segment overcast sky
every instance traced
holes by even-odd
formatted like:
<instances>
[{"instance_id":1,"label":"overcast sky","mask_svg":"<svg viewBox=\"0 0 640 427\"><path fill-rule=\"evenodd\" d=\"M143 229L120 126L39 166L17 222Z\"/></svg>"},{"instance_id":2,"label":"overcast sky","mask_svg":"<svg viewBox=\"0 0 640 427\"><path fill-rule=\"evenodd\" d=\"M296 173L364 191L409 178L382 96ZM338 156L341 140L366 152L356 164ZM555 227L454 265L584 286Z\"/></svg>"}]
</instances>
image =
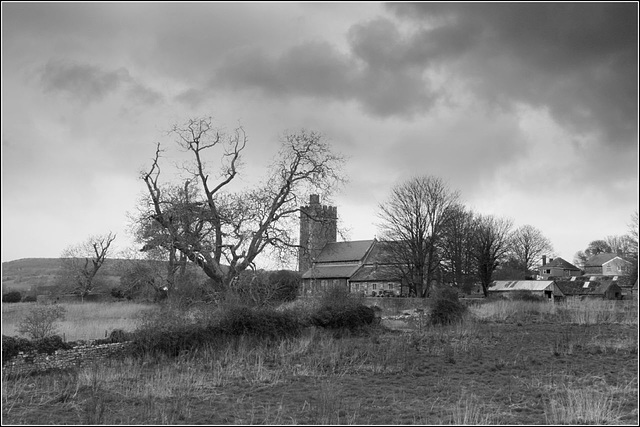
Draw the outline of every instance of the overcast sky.
<instances>
[{"instance_id":1,"label":"overcast sky","mask_svg":"<svg viewBox=\"0 0 640 427\"><path fill-rule=\"evenodd\" d=\"M348 160L346 172L350 181L332 198L350 241L375 238L378 206L387 199L393 186L413 176L432 175L442 178L475 212L512 218L516 226L528 224L540 229L553 243L557 255L572 263L575 252L585 249L590 241L627 233L638 200L638 3L441 3L298 3L155 3L2 3L2 261L35 257L58 257L66 246L84 241L89 235L116 231L119 250L131 245L126 212L132 211L145 186L138 174L151 163L156 141L171 149L173 139L165 135L170 126L196 116L211 116L218 127L231 130L242 124L249 137L245 166L247 184L276 152L282 132L304 128L321 131Z\"/></svg>"}]
</instances>

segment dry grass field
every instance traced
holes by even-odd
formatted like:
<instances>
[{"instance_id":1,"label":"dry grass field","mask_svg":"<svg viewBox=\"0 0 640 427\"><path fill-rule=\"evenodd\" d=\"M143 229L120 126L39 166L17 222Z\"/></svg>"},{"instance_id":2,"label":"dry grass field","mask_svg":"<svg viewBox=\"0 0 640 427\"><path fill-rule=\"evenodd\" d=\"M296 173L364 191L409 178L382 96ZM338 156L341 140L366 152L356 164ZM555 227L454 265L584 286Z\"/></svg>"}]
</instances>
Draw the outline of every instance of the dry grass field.
<instances>
[{"instance_id":1,"label":"dry grass field","mask_svg":"<svg viewBox=\"0 0 640 427\"><path fill-rule=\"evenodd\" d=\"M72 371L2 379L2 424L445 424L638 424L638 340L637 305L612 304L604 301L564 305L516 301L496 301L471 306L463 322L448 326L427 326L423 319L385 320L365 336L336 337L327 331L310 327L299 337L267 344L246 338L222 345L213 345L175 358L157 357L117 360Z\"/></svg>"}]
</instances>

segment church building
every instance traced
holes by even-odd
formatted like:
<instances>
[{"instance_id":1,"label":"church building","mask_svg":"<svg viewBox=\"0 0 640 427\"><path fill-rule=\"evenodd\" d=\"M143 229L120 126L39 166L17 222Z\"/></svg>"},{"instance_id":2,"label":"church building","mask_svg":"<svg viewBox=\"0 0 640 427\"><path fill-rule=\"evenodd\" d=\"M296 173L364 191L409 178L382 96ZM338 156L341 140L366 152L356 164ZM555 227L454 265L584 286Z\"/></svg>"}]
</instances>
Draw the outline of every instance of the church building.
<instances>
[{"instance_id":1,"label":"church building","mask_svg":"<svg viewBox=\"0 0 640 427\"><path fill-rule=\"evenodd\" d=\"M381 242L376 239L368 240L337 242L337 207L320 205L319 195L311 195L308 206L302 206L300 212L300 247L298 257L298 268L302 276L302 295L310 295L334 286L344 287L351 292L369 296L398 296L406 293L408 289L404 284L398 266L393 263L390 251L392 242Z\"/></svg>"}]
</instances>

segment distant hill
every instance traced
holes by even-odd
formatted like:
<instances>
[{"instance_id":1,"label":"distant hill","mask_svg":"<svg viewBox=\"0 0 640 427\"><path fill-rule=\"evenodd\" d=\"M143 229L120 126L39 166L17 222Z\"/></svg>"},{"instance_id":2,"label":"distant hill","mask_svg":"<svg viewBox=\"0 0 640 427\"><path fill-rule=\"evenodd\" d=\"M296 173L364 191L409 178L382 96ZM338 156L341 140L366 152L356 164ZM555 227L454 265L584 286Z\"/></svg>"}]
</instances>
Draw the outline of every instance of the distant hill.
<instances>
[{"instance_id":1,"label":"distant hill","mask_svg":"<svg viewBox=\"0 0 640 427\"><path fill-rule=\"evenodd\" d=\"M28 292L39 293L47 288L56 284L56 278L61 267L61 258L26 258L2 263L2 293L12 290L16 290L22 292ZM129 261L121 259L107 259L99 274L101 274L108 284L115 284L119 283L121 267L123 263Z\"/></svg>"}]
</instances>

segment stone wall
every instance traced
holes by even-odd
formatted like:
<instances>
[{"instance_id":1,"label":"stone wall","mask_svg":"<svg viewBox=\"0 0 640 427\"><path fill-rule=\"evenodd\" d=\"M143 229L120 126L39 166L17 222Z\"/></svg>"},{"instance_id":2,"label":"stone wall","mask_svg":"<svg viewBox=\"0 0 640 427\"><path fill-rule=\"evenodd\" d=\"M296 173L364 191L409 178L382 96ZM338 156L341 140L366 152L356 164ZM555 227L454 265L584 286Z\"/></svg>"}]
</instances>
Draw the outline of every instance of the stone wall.
<instances>
[{"instance_id":1,"label":"stone wall","mask_svg":"<svg viewBox=\"0 0 640 427\"><path fill-rule=\"evenodd\" d=\"M124 354L129 343L117 343L96 345L78 346L68 350L57 350L54 354L48 355L48 354L32 352L19 354L14 358L8 361L2 366L3 375L10 375L29 374L39 372L43 372L54 369L65 369L85 365L92 362Z\"/></svg>"}]
</instances>

